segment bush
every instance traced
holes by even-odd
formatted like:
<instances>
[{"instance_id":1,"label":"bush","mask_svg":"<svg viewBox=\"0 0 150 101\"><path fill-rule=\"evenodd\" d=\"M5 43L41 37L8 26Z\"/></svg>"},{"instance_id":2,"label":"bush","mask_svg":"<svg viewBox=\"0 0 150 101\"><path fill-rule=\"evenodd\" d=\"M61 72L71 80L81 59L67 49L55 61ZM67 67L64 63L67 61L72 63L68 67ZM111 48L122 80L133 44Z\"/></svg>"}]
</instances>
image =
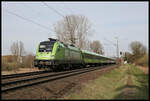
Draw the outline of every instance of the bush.
<instances>
[{"instance_id":1,"label":"bush","mask_svg":"<svg viewBox=\"0 0 150 101\"><path fill-rule=\"evenodd\" d=\"M149 63L148 62L148 55L144 55L144 56L136 61L135 62L136 65L145 66L147 67Z\"/></svg>"},{"instance_id":2,"label":"bush","mask_svg":"<svg viewBox=\"0 0 150 101\"><path fill-rule=\"evenodd\" d=\"M11 63L12 62L14 61L14 57L12 56L7 56L7 62Z\"/></svg>"},{"instance_id":3,"label":"bush","mask_svg":"<svg viewBox=\"0 0 150 101\"><path fill-rule=\"evenodd\" d=\"M2 71L6 71L15 70L19 68L18 64L15 62L10 63L2 62Z\"/></svg>"},{"instance_id":4,"label":"bush","mask_svg":"<svg viewBox=\"0 0 150 101\"><path fill-rule=\"evenodd\" d=\"M2 56L2 71L8 71L16 69L18 69L18 65L14 60L12 56Z\"/></svg>"},{"instance_id":5,"label":"bush","mask_svg":"<svg viewBox=\"0 0 150 101\"><path fill-rule=\"evenodd\" d=\"M2 56L2 71L6 71L15 70L17 69L26 67L27 68L32 68L33 67L33 63L34 57L31 55L23 56L23 60L22 63L17 62L13 56L9 55L7 56Z\"/></svg>"},{"instance_id":6,"label":"bush","mask_svg":"<svg viewBox=\"0 0 150 101\"><path fill-rule=\"evenodd\" d=\"M22 67L30 68L34 67L33 66L34 57L32 55L28 55L24 57L23 60Z\"/></svg>"}]
</instances>

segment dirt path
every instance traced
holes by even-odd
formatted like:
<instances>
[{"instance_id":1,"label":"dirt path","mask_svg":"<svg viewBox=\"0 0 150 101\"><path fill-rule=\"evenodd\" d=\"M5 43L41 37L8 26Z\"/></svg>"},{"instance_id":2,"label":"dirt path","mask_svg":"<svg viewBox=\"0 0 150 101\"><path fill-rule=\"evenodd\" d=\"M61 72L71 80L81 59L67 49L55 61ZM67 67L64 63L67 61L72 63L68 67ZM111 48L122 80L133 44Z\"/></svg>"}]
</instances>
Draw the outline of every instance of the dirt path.
<instances>
[{"instance_id":1,"label":"dirt path","mask_svg":"<svg viewBox=\"0 0 150 101\"><path fill-rule=\"evenodd\" d=\"M134 88L131 76L130 71L130 67L126 67L128 68L126 78L126 84L122 92L122 94L120 98L123 99L136 99L134 98L136 89Z\"/></svg>"}]
</instances>

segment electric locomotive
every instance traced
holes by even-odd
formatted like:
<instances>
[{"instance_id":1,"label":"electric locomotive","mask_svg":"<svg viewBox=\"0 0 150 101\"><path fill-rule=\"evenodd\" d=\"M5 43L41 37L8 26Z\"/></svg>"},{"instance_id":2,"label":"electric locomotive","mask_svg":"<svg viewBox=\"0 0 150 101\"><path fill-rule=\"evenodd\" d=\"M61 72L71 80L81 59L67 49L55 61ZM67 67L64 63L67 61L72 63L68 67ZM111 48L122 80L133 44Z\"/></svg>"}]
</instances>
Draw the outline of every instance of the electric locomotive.
<instances>
[{"instance_id":1,"label":"electric locomotive","mask_svg":"<svg viewBox=\"0 0 150 101\"><path fill-rule=\"evenodd\" d=\"M43 68L47 68L47 67L53 70L56 69L63 69L67 67L72 67L77 65L81 65L83 64L81 50L79 48L72 46L74 45L70 45L64 44L65 43L59 41L56 39L49 38L49 41L45 41L41 42L40 43L37 48L36 51L36 56L34 62L34 66L39 68L39 69Z\"/></svg>"}]
</instances>

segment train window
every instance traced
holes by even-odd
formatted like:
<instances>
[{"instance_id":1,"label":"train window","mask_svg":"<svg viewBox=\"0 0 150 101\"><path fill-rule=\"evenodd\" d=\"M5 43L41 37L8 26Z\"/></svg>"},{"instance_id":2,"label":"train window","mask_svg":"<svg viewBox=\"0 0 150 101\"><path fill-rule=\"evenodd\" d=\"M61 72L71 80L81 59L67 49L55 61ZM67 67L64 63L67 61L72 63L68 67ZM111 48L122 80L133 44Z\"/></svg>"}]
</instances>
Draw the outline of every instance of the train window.
<instances>
[{"instance_id":1,"label":"train window","mask_svg":"<svg viewBox=\"0 0 150 101\"><path fill-rule=\"evenodd\" d=\"M40 48L45 48L47 46L44 45L40 45Z\"/></svg>"},{"instance_id":2,"label":"train window","mask_svg":"<svg viewBox=\"0 0 150 101\"><path fill-rule=\"evenodd\" d=\"M43 51L50 52L51 52L53 48L54 42L55 41L45 41L40 43L39 52L45 52Z\"/></svg>"}]
</instances>

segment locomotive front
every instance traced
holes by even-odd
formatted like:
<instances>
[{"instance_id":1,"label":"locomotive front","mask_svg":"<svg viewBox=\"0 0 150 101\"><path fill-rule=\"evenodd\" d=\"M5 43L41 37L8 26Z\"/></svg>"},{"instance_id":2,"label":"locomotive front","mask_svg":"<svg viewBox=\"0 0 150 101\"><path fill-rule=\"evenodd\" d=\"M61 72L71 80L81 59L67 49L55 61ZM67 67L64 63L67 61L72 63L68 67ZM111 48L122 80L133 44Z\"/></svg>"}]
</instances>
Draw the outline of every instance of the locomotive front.
<instances>
[{"instance_id":1,"label":"locomotive front","mask_svg":"<svg viewBox=\"0 0 150 101\"><path fill-rule=\"evenodd\" d=\"M54 58L53 50L55 42L57 41L54 39L49 38L49 41L45 41L41 42L40 43L37 48L36 50L36 54L34 62L34 66L40 68L38 69L45 67L43 68L53 66Z\"/></svg>"}]
</instances>

